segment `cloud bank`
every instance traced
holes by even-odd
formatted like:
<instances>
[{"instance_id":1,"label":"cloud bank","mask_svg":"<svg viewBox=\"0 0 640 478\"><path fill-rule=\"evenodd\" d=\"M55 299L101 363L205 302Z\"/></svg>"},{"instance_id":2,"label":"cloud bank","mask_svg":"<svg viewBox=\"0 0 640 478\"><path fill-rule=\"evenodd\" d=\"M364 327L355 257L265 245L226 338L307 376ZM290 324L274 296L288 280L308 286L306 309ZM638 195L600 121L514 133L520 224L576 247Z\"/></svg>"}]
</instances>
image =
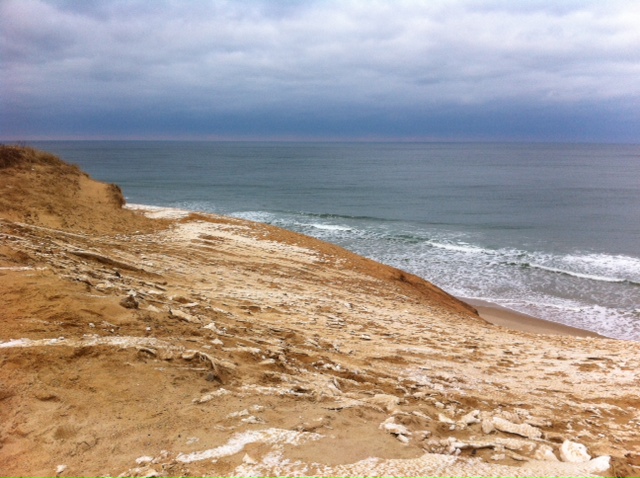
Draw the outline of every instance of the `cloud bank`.
<instances>
[{"instance_id":1,"label":"cloud bank","mask_svg":"<svg viewBox=\"0 0 640 478\"><path fill-rule=\"evenodd\" d=\"M513 139L640 142L640 2L634 1L413 1L163 1L83 1L5 0L0 5L0 136L12 138L101 137L148 138Z\"/></svg>"}]
</instances>

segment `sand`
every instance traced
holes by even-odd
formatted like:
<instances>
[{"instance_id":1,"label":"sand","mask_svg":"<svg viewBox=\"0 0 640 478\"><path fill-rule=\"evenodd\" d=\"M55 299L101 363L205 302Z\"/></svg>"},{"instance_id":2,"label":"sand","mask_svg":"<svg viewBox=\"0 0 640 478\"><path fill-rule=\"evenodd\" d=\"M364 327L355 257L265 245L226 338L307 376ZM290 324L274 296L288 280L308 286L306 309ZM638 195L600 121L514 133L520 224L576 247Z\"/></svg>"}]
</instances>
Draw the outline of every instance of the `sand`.
<instances>
[{"instance_id":1,"label":"sand","mask_svg":"<svg viewBox=\"0 0 640 478\"><path fill-rule=\"evenodd\" d=\"M537 334L562 335L566 335L578 337L601 337L600 334L590 331L538 318L509 309L490 302L477 299L460 298L464 301L474 307L482 318L493 324L515 330Z\"/></svg>"},{"instance_id":2,"label":"sand","mask_svg":"<svg viewBox=\"0 0 640 478\"><path fill-rule=\"evenodd\" d=\"M477 314L474 308L417 277L355 255L330 244L262 224L210 215L122 209L114 190L60 164L35 162L0 169L0 421L0 475L13 476L339 476L633 476L639 473L640 344L587 336L540 334L493 325Z\"/></svg>"}]
</instances>

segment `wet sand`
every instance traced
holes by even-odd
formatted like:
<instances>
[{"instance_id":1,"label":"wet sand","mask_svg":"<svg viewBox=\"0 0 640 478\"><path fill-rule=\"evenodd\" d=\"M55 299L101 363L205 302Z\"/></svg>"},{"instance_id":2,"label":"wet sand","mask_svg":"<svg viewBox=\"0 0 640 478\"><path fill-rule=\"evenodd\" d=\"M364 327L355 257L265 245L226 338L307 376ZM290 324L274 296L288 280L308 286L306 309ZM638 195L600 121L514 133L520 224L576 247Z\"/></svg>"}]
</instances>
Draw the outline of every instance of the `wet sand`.
<instances>
[{"instance_id":1,"label":"wet sand","mask_svg":"<svg viewBox=\"0 0 640 478\"><path fill-rule=\"evenodd\" d=\"M471 305L477 309L480 316L492 324L511 329L521 331L532 333L552 335L565 335L579 337L604 337L594 332L538 318L509 309L493 303L477 299L472 299L462 298L463 301Z\"/></svg>"}]
</instances>

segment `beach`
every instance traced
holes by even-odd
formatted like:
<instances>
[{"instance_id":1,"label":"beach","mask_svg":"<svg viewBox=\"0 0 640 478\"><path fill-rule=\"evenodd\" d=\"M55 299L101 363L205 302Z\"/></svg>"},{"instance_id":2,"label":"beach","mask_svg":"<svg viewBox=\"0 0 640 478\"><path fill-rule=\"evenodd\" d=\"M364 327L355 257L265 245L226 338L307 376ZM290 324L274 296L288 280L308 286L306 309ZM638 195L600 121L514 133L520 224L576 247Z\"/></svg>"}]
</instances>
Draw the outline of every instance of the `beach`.
<instances>
[{"instance_id":1,"label":"beach","mask_svg":"<svg viewBox=\"0 0 640 478\"><path fill-rule=\"evenodd\" d=\"M511 329L538 334L565 335L580 337L601 337L600 335L590 331L564 325L559 323L541 319L517 312L500 306L496 304L476 299L467 299L463 298L462 300L475 307L481 317L487 321L495 325Z\"/></svg>"},{"instance_id":2,"label":"beach","mask_svg":"<svg viewBox=\"0 0 640 478\"><path fill-rule=\"evenodd\" d=\"M470 306L413 274L369 260L332 244L261 223L217 215L144 208L124 209L120 188L96 182L80 171L37 154L0 169L0 185L6 193L0 199L0 291L3 303L0 342L1 375L0 470L6 476L294 476L634 476L640 463L637 408L640 344L604 338L526 332L489 324Z\"/></svg>"}]
</instances>

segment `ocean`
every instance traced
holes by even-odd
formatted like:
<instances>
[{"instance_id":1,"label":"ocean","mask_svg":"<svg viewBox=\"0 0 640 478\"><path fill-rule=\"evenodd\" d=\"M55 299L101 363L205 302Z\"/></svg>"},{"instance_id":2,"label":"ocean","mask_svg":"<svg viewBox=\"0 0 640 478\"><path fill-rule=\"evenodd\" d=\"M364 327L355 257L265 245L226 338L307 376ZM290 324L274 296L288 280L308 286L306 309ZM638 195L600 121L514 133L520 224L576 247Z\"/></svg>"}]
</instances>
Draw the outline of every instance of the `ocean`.
<instances>
[{"instance_id":1,"label":"ocean","mask_svg":"<svg viewBox=\"0 0 640 478\"><path fill-rule=\"evenodd\" d=\"M58 154L65 160L77 164L98 180L120 184L129 203L171 207L221 214L268 223L335 243L359 254L419 275L458 297L486 300L523 313L621 339L640 340L640 145L480 143L302 143L290 142L40 141L29 145Z\"/></svg>"}]
</instances>

